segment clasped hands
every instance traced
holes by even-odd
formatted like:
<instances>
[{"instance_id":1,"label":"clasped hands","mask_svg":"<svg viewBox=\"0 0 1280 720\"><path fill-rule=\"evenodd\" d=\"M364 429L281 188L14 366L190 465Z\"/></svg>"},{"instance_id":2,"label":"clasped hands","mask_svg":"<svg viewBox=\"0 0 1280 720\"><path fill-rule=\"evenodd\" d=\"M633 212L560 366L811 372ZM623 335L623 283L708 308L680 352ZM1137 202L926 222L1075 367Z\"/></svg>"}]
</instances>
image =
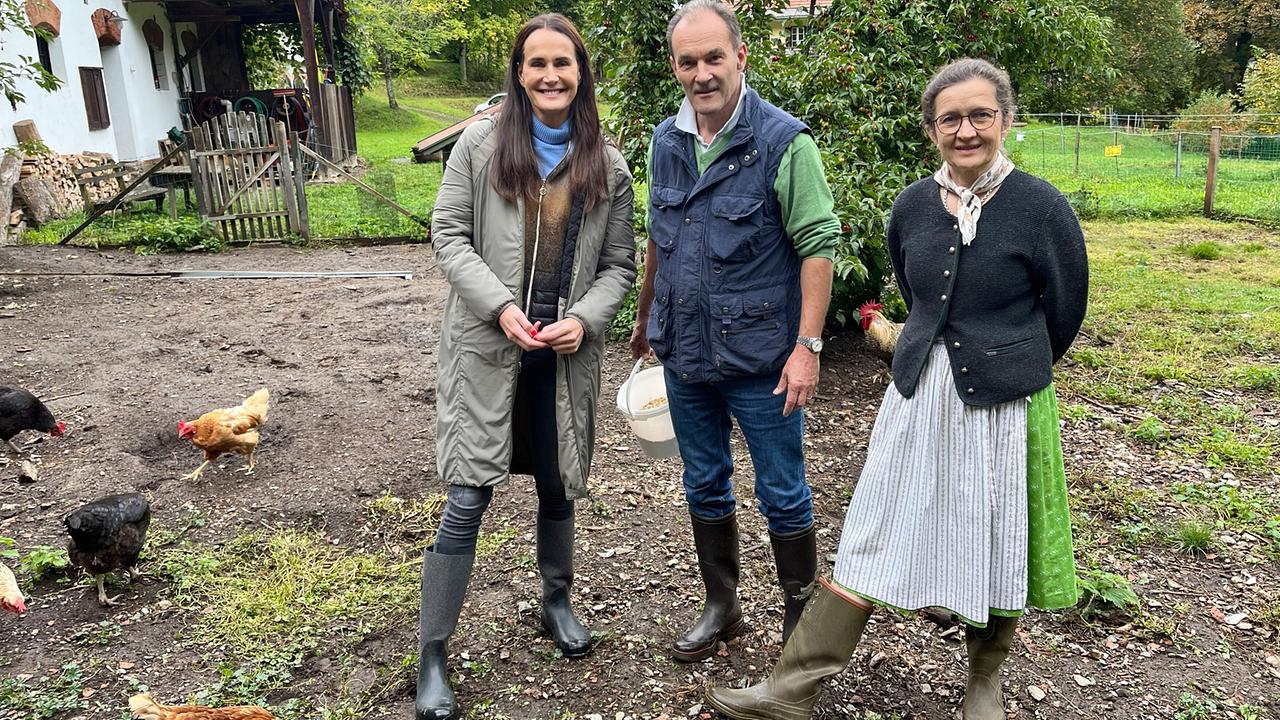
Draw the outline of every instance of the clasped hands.
<instances>
[{"instance_id":1,"label":"clasped hands","mask_svg":"<svg viewBox=\"0 0 1280 720\"><path fill-rule=\"evenodd\" d=\"M540 322L531 324L523 311L514 303L507 306L499 315L498 322L506 337L513 343L527 351L544 349L549 347L559 354L570 354L578 351L585 334L584 326L576 318L568 317L543 327Z\"/></svg>"}]
</instances>

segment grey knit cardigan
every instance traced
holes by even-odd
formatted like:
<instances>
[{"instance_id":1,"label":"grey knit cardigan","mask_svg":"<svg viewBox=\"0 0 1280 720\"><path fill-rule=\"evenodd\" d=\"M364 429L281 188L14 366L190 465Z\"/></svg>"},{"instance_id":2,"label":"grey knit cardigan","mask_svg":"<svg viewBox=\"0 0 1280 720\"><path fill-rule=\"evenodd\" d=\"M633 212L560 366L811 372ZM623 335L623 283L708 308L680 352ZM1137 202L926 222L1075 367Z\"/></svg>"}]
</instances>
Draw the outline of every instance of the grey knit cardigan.
<instances>
[{"instance_id":1,"label":"grey knit cardigan","mask_svg":"<svg viewBox=\"0 0 1280 720\"><path fill-rule=\"evenodd\" d=\"M904 397L911 398L935 338L944 339L958 396L969 405L990 406L1034 393L1052 383L1052 366L1068 351L1083 321L1087 307L1088 271L1085 243L1078 220L1065 197L1049 183L1016 169L983 208L973 244L964 246L955 220L941 200L939 187L931 176L909 186L894 203L886 237L896 278L910 312L896 349L892 366L895 385Z\"/></svg>"}]
</instances>

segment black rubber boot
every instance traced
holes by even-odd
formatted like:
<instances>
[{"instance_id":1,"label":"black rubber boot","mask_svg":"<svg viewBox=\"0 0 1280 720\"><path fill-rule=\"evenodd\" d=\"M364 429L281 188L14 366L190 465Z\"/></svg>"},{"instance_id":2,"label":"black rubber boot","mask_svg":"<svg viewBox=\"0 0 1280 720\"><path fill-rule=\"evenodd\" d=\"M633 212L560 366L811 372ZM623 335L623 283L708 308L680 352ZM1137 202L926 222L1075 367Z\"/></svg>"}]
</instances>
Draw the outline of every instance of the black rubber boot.
<instances>
[{"instance_id":1,"label":"black rubber boot","mask_svg":"<svg viewBox=\"0 0 1280 720\"><path fill-rule=\"evenodd\" d=\"M555 521L545 519L539 516L537 522L537 559L542 578L542 598L541 623L566 658L581 658L591 653L592 642L589 630L582 625L573 613L570 602L570 593L574 576L573 565L575 522L572 516L565 520Z\"/></svg>"},{"instance_id":2,"label":"black rubber boot","mask_svg":"<svg viewBox=\"0 0 1280 720\"><path fill-rule=\"evenodd\" d=\"M782 637L784 645L799 621L813 583L816 579L817 564L815 531L812 525L807 529L793 534L781 535L770 532L770 538L775 560L779 583L784 595L784 613Z\"/></svg>"},{"instance_id":3,"label":"black rubber boot","mask_svg":"<svg viewBox=\"0 0 1280 720\"><path fill-rule=\"evenodd\" d=\"M455 630L474 560L475 555L444 555L435 553L432 547L424 551L420 615L419 668L416 692L415 713L416 720L453 720L459 716L454 692L449 684L447 663L448 639Z\"/></svg>"},{"instance_id":4,"label":"black rubber boot","mask_svg":"<svg viewBox=\"0 0 1280 720\"><path fill-rule=\"evenodd\" d=\"M744 627L737 592L740 572L739 565L739 535L735 512L714 520L703 520L691 514L694 543L700 571L706 590L706 600L701 615L690 630L672 644L672 654L675 661L694 662L707 658L715 651L718 642L738 635Z\"/></svg>"}]
</instances>

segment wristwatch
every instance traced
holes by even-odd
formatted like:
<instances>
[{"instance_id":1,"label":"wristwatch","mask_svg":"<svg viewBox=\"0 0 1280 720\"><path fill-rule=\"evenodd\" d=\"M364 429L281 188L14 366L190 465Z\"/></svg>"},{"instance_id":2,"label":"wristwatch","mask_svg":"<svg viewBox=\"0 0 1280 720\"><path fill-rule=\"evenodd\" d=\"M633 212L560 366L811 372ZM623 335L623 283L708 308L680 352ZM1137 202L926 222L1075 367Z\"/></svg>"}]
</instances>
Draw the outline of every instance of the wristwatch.
<instances>
[{"instance_id":1,"label":"wristwatch","mask_svg":"<svg viewBox=\"0 0 1280 720\"><path fill-rule=\"evenodd\" d=\"M796 343L808 349L817 355L823 351L824 343L820 337L809 337L801 335L796 338Z\"/></svg>"}]
</instances>

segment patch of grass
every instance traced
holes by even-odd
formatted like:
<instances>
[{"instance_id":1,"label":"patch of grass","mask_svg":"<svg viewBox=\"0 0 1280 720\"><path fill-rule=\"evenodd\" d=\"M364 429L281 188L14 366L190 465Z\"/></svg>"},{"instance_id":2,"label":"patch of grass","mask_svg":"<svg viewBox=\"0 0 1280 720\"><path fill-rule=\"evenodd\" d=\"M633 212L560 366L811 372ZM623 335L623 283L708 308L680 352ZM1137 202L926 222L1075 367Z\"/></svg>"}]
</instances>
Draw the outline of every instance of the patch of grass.
<instances>
[{"instance_id":1,"label":"patch of grass","mask_svg":"<svg viewBox=\"0 0 1280 720\"><path fill-rule=\"evenodd\" d=\"M210 252L221 251L226 245L225 240L214 233L211 224L200 221L197 217L181 216L176 219L164 217L144 222L137 232L135 249L140 254L153 254L165 252L204 250Z\"/></svg>"},{"instance_id":2,"label":"patch of grass","mask_svg":"<svg viewBox=\"0 0 1280 720\"><path fill-rule=\"evenodd\" d=\"M1204 554L1210 549L1212 542L1213 528L1212 524L1196 520L1185 520L1179 522L1175 532L1176 540L1180 551L1189 554Z\"/></svg>"},{"instance_id":3,"label":"patch of grass","mask_svg":"<svg viewBox=\"0 0 1280 720\"><path fill-rule=\"evenodd\" d=\"M1182 244L1177 247L1179 252L1193 259L1200 260L1216 260L1222 257L1222 249L1216 242L1210 241L1204 241L1192 244Z\"/></svg>"},{"instance_id":4,"label":"patch of grass","mask_svg":"<svg viewBox=\"0 0 1280 720\"><path fill-rule=\"evenodd\" d=\"M1215 516L1222 527L1237 532L1247 532L1263 541L1264 549L1274 556L1280 555L1280 501L1271 494L1223 482L1214 484L1206 483L1173 483L1168 488L1168 494L1173 499L1187 504L1193 508L1207 510Z\"/></svg>"},{"instance_id":5,"label":"patch of grass","mask_svg":"<svg viewBox=\"0 0 1280 720\"><path fill-rule=\"evenodd\" d=\"M509 527L493 533L481 534L477 540L476 553L477 557L484 557L494 554L504 546L517 535L517 529L513 527Z\"/></svg>"},{"instance_id":6,"label":"patch of grass","mask_svg":"<svg viewBox=\"0 0 1280 720\"><path fill-rule=\"evenodd\" d=\"M85 708L87 704L81 697L84 681L83 672L79 665L73 662L62 666L59 673L46 675L33 680L29 677L17 676L0 679L0 708L5 708L4 717L8 720L44 720L60 714Z\"/></svg>"},{"instance_id":7,"label":"patch of grass","mask_svg":"<svg viewBox=\"0 0 1280 720\"><path fill-rule=\"evenodd\" d=\"M1069 479L1072 492L1073 507L1092 512L1117 520L1145 519L1151 516L1150 506L1154 499L1154 493L1150 490L1136 486L1124 477L1084 473L1077 475L1073 474Z\"/></svg>"},{"instance_id":8,"label":"patch of grass","mask_svg":"<svg viewBox=\"0 0 1280 720\"><path fill-rule=\"evenodd\" d=\"M1280 378L1274 359L1280 352L1280 236L1257 227L1194 219L1173 222L1085 223L1090 255L1091 287L1089 310L1083 329L1086 340L1070 354L1073 362L1064 366L1057 382L1067 398L1075 393L1105 404L1136 409L1153 416L1170 436L1151 437L1157 426L1147 423L1137 431L1140 439L1160 442L1171 450L1218 467L1261 472L1274 463L1280 448L1280 428L1264 424L1259 408L1276 400ZM1221 249L1220 259L1212 263L1199 262L1176 249L1209 242ZM1238 249L1249 242L1253 252Z\"/></svg>"},{"instance_id":9,"label":"patch of grass","mask_svg":"<svg viewBox=\"0 0 1280 720\"><path fill-rule=\"evenodd\" d=\"M1227 373L1234 387L1261 392L1275 392L1280 391L1280 368L1273 366L1256 365L1236 366Z\"/></svg>"},{"instance_id":10,"label":"patch of grass","mask_svg":"<svg viewBox=\"0 0 1280 720\"><path fill-rule=\"evenodd\" d=\"M174 602L193 613L197 619L185 631L186 642L215 649L228 661L284 658L291 664L324 643L352 642L397 623L408 621L416 611L420 580L418 560L392 565L385 556L334 546L318 533L288 529L243 534L212 550L188 542L159 551L154 572L169 579Z\"/></svg>"},{"instance_id":11,"label":"patch of grass","mask_svg":"<svg viewBox=\"0 0 1280 720\"><path fill-rule=\"evenodd\" d=\"M1082 404L1070 403L1063 403L1059 409L1061 419L1068 424L1075 425L1087 423L1097 418L1095 414L1089 407Z\"/></svg>"},{"instance_id":12,"label":"patch of grass","mask_svg":"<svg viewBox=\"0 0 1280 720\"><path fill-rule=\"evenodd\" d=\"M444 494L432 494L421 499L408 500L396 496L387 491L367 505L367 511L373 524L377 527L395 535L407 536L419 541L425 546L433 543L435 532L439 524L446 498Z\"/></svg>"}]
</instances>

